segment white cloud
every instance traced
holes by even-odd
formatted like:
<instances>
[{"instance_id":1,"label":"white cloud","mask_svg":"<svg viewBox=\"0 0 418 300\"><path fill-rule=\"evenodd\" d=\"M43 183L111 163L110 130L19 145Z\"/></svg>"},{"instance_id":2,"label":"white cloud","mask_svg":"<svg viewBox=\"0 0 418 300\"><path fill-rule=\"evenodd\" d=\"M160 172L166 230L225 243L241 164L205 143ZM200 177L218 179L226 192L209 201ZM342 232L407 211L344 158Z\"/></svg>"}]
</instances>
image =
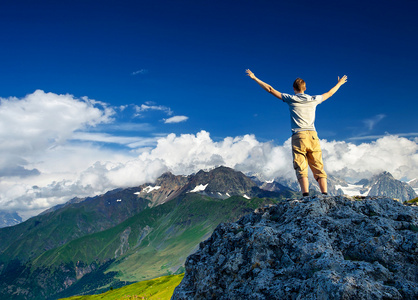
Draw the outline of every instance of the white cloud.
<instances>
[{"instance_id":1,"label":"white cloud","mask_svg":"<svg viewBox=\"0 0 418 300\"><path fill-rule=\"evenodd\" d=\"M151 124L147 123L142 123L122 122L118 122L116 123L108 124L101 126L100 131L106 130L115 131L119 131L134 132L132 131L138 132L153 131L155 128Z\"/></svg>"},{"instance_id":2,"label":"white cloud","mask_svg":"<svg viewBox=\"0 0 418 300\"><path fill-rule=\"evenodd\" d=\"M46 190L52 182L75 178L76 174L98 159L118 158L113 154L102 150L98 152L97 149L88 144L80 145L70 145L67 141L72 137L74 132L93 127L97 125L112 122L114 111L105 104L85 97L78 99L71 95L59 95L38 90L20 99L15 97L5 98L0 98L0 165L0 205L3 209L8 208L24 208L35 209L58 201L59 196L49 197L40 197L35 185L44 186ZM55 190L59 195L60 191Z\"/></svg>"},{"instance_id":3,"label":"white cloud","mask_svg":"<svg viewBox=\"0 0 418 300\"><path fill-rule=\"evenodd\" d=\"M129 106L127 105L121 105L120 107L119 105L119 110L122 111L123 111Z\"/></svg>"},{"instance_id":4,"label":"white cloud","mask_svg":"<svg viewBox=\"0 0 418 300\"><path fill-rule=\"evenodd\" d=\"M139 159L144 160L153 160L157 159L161 160L168 169L177 174L190 174L199 170L221 165L233 167L237 164L242 162L247 159L253 149L260 144L253 135L247 135L235 138L229 137L220 142L215 142L210 138L210 134L204 130L195 135L191 134L184 134L177 136L174 134L169 134L167 137L159 139L156 147L149 152L141 154Z\"/></svg>"},{"instance_id":5,"label":"white cloud","mask_svg":"<svg viewBox=\"0 0 418 300\"><path fill-rule=\"evenodd\" d=\"M170 108L165 106L159 105L154 105L153 103L149 103L149 102L139 106L137 105L134 106L135 109L137 113L137 116L139 116L143 113L147 111L161 111L168 115L172 115L173 113Z\"/></svg>"},{"instance_id":6,"label":"white cloud","mask_svg":"<svg viewBox=\"0 0 418 300\"><path fill-rule=\"evenodd\" d=\"M358 179L383 171L388 171L396 178L400 179L405 177L411 179L418 178L418 143L409 139L392 135L388 135L378 139L374 142L357 145L351 143L331 141L333 142L322 141L323 147L324 159L328 172L342 176L349 176Z\"/></svg>"},{"instance_id":7,"label":"white cloud","mask_svg":"<svg viewBox=\"0 0 418 300\"><path fill-rule=\"evenodd\" d=\"M14 172L17 177L20 171L22 176L37 173L36 169L29 166L35 159L43 156L50 149L63 144L78 130L82 130L103 123L111 122L114 111L102 103L86 98L78 99L71 95L59 95L38 90L20 99L16 98L0 98L0 150L2 154L0 160L0 169Z\"/></svg>"},{"instance_id":8,"label":"white cloud","mask_svg":"<svg viewBox=\"0 0 418 300\"><path fill-rule=\"evenodd\" d=\"M105 133L78 132L75 132L72 136L72 140L87 141L95 142L110 143L124 145L130 148L136 148L153 145L157 144L157 138L154 137L150 138L133 137L125 136L117 136Z\"/></svg>"},{"instance_id":9,"label":"white cloud","mask_svg":"<svg viewBox=\"0 0 418 300\"><path fill-rule=\"evenodd\" d=\"M2 153L25 154L33 154L34 152L43 151L53 144L59 144L70 138L73 132L77 130L84 129L89 126L96 126L97 124L110 122L114 111L106 106L102 103L86 98L78 99L71 95L59 95L38 90L33 93L26 96L22 99L14 98L0 98L0 150Z\"/></svg>"},{"instance_id":10,"label":"white cloud","mask_svg":"<svg viewBox=\"0 0 418 300\"><path fill-rule=\"evenodd\" d=\"M170 118L164 120L164 123L168 124L171 123L178 123L183 122L188 120L188 117L186 116L174 116Z\"/></svg>"}]
</instances>

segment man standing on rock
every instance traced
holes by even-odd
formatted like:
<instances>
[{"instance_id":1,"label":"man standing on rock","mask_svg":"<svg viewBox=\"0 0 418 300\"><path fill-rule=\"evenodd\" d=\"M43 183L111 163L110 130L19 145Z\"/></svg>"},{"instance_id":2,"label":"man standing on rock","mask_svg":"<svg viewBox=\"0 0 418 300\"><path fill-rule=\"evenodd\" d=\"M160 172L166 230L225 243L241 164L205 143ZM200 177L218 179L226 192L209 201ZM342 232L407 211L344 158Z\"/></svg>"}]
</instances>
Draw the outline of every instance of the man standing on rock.
<instances>
[{"instance_id":1,"label":"man standing on rock","mask_svg":"<svg viewBox=\"0 0 418 300\"><path fill-rule=\"evenodd\" d=\"M321 190L322 194L327 195L327 176L324 170L322 157L322 153L317 133L314 124L315 118L316 106L331 97L343 84L347 82L347 76L345 75L340 79L338 76L338 83L329 91L321 95L311 96L304 93L306 90L306 84L304 80L300 78L296 79L293 84L295 95L286 94L278 91L256 77L248 68L246 72L249 77L254 80L265 90L289 105L291 119L292 141L293 165L304 197L309 195L308 164L311 169L315 179L318 183Z\"/></svg>"}]
</instances>

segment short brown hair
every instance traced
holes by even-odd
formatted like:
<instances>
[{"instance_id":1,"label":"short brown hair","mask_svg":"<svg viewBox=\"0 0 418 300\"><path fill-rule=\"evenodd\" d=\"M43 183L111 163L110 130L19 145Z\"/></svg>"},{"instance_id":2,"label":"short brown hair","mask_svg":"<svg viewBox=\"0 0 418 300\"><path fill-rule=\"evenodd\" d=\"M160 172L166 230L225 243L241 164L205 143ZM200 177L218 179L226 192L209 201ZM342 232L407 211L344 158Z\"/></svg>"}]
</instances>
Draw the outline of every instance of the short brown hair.
<instances>
[{"instance_id":1,"label":"short brown hair","mask_svg":"<svg viewBox=\"0 0 418 300\"><path fill-rule=\"evenodd\" d=\"M306 89L306 84L304 80L300 78L298 78L294 81L293 86L294 90L300 92L305 91Z\"/></svg>"}]
</instances>

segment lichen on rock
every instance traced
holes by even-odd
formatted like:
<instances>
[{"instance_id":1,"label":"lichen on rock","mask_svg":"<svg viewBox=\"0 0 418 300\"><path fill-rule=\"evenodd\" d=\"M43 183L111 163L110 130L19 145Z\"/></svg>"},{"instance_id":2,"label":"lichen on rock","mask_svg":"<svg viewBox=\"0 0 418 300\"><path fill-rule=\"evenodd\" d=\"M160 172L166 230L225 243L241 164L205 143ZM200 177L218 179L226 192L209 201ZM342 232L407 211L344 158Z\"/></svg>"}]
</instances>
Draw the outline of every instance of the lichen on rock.
<instances>
[{"instance_id":1,"label":"lichen on rock","mask_svg":"<svg viewBox=\"0 0 418 300\"><path fill-rule=\"evenodd\" d=\"M418 207L404 205L392 199L371 197L361 200L343 196L331 197L325 196L297 199L289 199L278 204L261 208L233 223L223 223L218 226L209 239L201 243L198 251L188 257L185 264L186 272L184 279L174 292L172 299L418 299L418 213Z\"/></svg>"}]
</instances>

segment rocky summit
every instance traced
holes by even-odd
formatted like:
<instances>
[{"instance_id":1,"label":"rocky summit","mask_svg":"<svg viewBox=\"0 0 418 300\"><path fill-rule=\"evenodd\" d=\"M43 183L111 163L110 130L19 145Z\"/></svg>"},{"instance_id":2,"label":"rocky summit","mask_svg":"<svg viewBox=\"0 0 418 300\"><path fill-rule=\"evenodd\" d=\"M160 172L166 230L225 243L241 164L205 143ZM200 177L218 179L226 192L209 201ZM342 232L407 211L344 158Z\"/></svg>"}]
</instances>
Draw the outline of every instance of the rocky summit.
<instances>
[{"instance_id":1,"label":"rocky summit","mask_svg":"<svg viewBox=\"0 0 418 300\"><path fill-rule=\"evenodd\" d=\"M209 239L201 243L199 249L185 260L186 273L184 279L174 292L172 299L418 299L418 207L405 205L392 199L380 197L359 199L342 196L318 196L299 199L291 199L257 210L234 223L223 223L218 226Z\"/></svg>"}]
</instances>

